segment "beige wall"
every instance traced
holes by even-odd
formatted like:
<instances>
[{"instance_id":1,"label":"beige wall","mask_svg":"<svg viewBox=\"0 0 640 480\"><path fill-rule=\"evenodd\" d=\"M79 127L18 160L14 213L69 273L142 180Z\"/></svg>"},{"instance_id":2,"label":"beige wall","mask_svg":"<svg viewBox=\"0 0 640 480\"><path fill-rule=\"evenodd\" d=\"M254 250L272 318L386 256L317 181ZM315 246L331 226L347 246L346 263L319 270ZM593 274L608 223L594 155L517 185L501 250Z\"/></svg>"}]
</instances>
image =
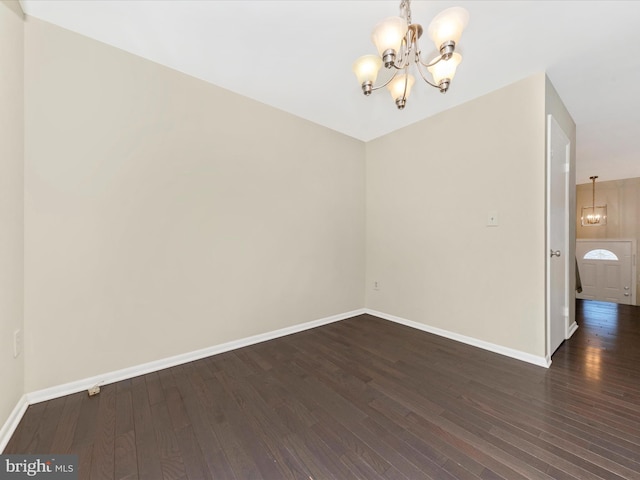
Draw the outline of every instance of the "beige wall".
<instances>
[{"instance_id":1,"label":"beige wall","mask_svg":"<svg viewBox=\"0 0 640 480\"><path fill-rule=\"evenodd\" d=\"M36 19L26 23L25 281L27 342L27 392L361 308L364 304L364 143Z\"/></svg>"},{"instance_id":2,"label":"beige wall","mask_svg":"<svg viewBox=\"0 0 640 480\"><path fill-rule=\"evenodd\" d=\"M545 75L536 75L368 143L367 150L367 244L366 302L369 308L431 326L542 357L545 350ZM498 211L500 226L486 227L489 211ZM380 281L380 290L373 290L373 281Z\"/></svg>"},{"instance_id":3,"label":"beige wall","mask_svg":"<svg viewBox=\"0 0 640 480\"><path fill-rule=\"evenodd\" d=\"M545 113L553 113L574 141L576 128L544 73L536 75L364 145L358 141L293 116L36 19L29 19L25 27L25 176L24 181L25 263L26 391L32 391L360 308L369 308L541 357L545 355ZM486 227L488 212L498 211L500 226Z\"/></svg>"},{"instance_id":4,"label":"beige wall","mask_svg":"<svg viewBox=\"0 0 640 480\"><path fill-rule=\"evenodd\" d=\"M0 247L0 377L2 384L0 388L0 428L4 424L13 409L24 392L24 369L23 354L14 359L13 354L13 336L15 329L23 330L23 186L24 155L23 144L24 139L23 72L24 49L23 34L23 15L18 2L2 0L0 4L0 206L0 230L1 234Z\"/></svg>"},{"instance_id":5,"label":"beige wall","mask_svg":"<svg viewBox=\"0 0 640 480\"><path fill-rule=\"evenodd\" d=\"M627 179L601 182L596 181L596 205L607 204L607 225L594 227L582 227L580 218L582 206L592 206L592 183L577 185L577 197L576 220L575 224L577 232L577 238L590 239L636 239L636 246L640 237L640 177ZM640 300L640 276L637 283L638 285L636 298ZM640 248L635 257L639 259ZM597 175L598 171L592 174Z\"/></svg>"}]
</instances>

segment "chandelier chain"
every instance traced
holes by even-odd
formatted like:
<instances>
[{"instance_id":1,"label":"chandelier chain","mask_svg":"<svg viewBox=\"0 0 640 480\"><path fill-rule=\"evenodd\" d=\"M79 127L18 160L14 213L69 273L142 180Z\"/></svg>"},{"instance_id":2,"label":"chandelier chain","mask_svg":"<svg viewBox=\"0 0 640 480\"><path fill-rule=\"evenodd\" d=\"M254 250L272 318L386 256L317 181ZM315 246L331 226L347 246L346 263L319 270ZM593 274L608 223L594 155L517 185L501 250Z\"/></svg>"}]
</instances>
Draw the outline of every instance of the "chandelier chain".
<instances>
[{"instance_id":1,"label":"chandelier chain","mask_svg":"<svg viewBox=\"0 0 640 480\"><path fill-rule=\"evenodd\" d=\"M400 6L400 16L404 16L407 21L408 26L412 23L411 19L411 15L410 0L402 0Z\"/></svg>"}]
</instances>

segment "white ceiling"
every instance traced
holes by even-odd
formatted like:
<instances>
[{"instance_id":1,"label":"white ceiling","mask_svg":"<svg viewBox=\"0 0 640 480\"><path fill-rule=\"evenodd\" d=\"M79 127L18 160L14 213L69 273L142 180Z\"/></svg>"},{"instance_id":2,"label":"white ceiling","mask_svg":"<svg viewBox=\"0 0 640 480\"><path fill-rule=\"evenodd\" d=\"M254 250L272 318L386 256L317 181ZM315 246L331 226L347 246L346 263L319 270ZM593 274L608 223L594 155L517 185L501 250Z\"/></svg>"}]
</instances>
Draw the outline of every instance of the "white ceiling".
<instances>
[{"instance_id":1,"label":"white ceiling","mask_svg":"<svg viewBox=\"0 0 640 480\"><path fill-rule=\"evenodd\" d=\"M364 98L350 67L359 55L376 52L369 39L372 27L384 17L398 15L399 1L293 0L276 1L98 0L86 1L20 0L25 13L149 59L359 139L367 141L514 82L536 72L546 71L577 124L577 183L587 183L589 175L599 175L600 181L640 176L640 27L640 1L412 1L413 21L427 27L432 17L445 8L459 4L470 12L470 22L457 49L464 57L450 91L445 96L418 81L404 111L398 111L386 89ZM435 50L426 34L420 43L424 52Z\"/></svg>"}]
</instances>

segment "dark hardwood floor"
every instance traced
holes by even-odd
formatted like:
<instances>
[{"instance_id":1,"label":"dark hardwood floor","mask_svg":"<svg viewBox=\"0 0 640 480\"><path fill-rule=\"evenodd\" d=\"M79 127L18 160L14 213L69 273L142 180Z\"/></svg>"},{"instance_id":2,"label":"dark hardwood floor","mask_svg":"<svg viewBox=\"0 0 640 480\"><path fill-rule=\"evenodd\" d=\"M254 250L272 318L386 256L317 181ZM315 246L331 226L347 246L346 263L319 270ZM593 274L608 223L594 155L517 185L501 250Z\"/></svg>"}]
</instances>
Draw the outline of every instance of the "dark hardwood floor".
<instances>
[{"instance_id":1,"label":"dark hardwood floor","mask_svg":"<svg viewBox=\"0 0 640 480\"><path fill-rule=\"evenodd\" d=\"M578 332L557 351L548 370L365 315L103 387L100 395L91 398L81 393L30 406L4 453L78 453L81 479L338 479L640 479L640 308L586 301L578 303Z\"/></svg>"}]
</instances>

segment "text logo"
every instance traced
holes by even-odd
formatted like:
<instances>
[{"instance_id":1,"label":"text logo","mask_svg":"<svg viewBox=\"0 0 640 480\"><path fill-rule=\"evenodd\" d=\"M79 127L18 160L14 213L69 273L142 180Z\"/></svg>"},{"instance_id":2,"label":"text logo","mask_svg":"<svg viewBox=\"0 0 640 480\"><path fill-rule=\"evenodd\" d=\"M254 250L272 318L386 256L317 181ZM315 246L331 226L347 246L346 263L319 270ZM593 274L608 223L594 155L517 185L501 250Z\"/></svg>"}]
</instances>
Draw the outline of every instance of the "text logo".
<instances>
[{"instance_id":1,"label":"text logo","mask_svg":"<svg viewBox=\"0 0 640 480\"><path fill-rule=\"evenodd\" d=\"M47 480L78 480L78 455L0 455L0 480L20 480L24 479Z\"/></svg>"}]
</instances>

